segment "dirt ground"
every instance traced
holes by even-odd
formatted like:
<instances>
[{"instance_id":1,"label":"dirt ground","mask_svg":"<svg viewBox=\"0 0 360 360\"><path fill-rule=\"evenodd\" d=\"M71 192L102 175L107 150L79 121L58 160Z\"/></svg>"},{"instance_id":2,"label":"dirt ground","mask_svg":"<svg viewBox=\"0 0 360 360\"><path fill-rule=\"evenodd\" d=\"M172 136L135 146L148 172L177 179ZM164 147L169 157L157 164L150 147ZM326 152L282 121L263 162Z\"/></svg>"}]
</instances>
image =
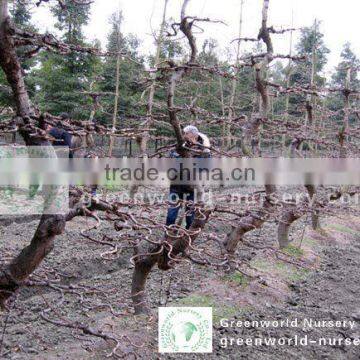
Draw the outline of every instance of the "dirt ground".
<instances>
[{"instance_id":1,"label":"dirt ground","mask_svg":"<svg viewBox=\"0 0 360 360\"><path fill-rule=\"evenodd\" d=\"M148 282L148 291L154 316L133 316L130 298L130 289L132 266L129 260L132 255L131 249L125 249L111 260L104 253L108 248L80 236L78 231L84 227L84 219L77 219L67 225L66 232L57 238L55 249L31 278L34 283L21 289L10 313L1 313L0 329L5 329L3 336L4 342L1 357L5 359L103 359L110 354L114 346L113 342L87 335L77 329L55 325L43 319L42 313L51 320L72 323L80 323L116 336L120 341L118 353L127 358L160 359L240 359L360 359L360 346L320 346L310 345L306 347L284 346L229 346L225 349L220 342L220 338L303 336L305 332L299 328L224 328L219 325L222 318L247 320L296 318L300 319L309 318L332 320L352 320L357 323L354 329L315 328L305 333L310 337L345 337L354 339L360 337L360 222L354 218L346 217L346 219L330 218L323 220L323 232L312 232L307 225L304 233L304 220L298 221L292 231L293 244L279 254L268 248L260 250L243 245L239 248L238 257L248 264L243 270L249 277L239 272L228 274L222 269L204 267L185 262L169 272L153 271ZM201 355L158 355L157 350L157 306L213 306L214 316L213 354ZM5 263L27 243L36 226L37 221L7 224L0 227L1 249L0 264ZM246 236L246 240L255 246L275 246L275 229L272 224L266 224L261 231L256 230ZM100 229L99 234L114 231L105 224ZM50 307L54 310L42 312Z\"/></svg>"},{"instance_id":2,"label":"dirt ground","mask_svg":"<svg viewBox=\"0 0 360 360\"><path fill-rule=\"evenodd\" d=\"M300 324L306 319L345 321L355 321L355 326L352 330L349 325L339 328L311 328L304 331L300 328L270 328L230 329L218 328L216 336L247 337L285 337L290 338L307 336L312 339L317 340L321 338L332 339L360 339L360 278L360 232L357 232L356 239L347 244L327 244L321 254L321 266L315 271L311 272L307 278L290 286L292 290L288 300L284 303L271 305L256 312L247 312L242 318L246 320L298 319ZM234 346L225 350L218 345L215 351L219 358L270 359L360 359L360 346L347 346L343 344L333 346L311 345L302 347L288 346L267 347L263 346L243 346L240 354Z\"/></svg>"}]
</instances>

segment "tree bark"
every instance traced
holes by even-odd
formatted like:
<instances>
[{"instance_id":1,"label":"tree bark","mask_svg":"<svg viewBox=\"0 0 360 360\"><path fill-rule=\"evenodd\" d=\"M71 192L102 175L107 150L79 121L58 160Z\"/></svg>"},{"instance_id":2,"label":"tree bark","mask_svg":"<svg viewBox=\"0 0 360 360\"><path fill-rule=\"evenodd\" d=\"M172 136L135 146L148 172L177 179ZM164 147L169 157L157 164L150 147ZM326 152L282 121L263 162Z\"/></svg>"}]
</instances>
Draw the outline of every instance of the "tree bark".
<instances>
[{"instance_id":1,"label":"tree bark","mask_svg":"<svg viewBox=\"0 0 360 360\"><path fill-rule=\"evenodd\" d=\"M235 115L234 107L234 103L236 92L237 80L236 76L238 75L238 68L240 56L241 42L242 33L243 15L243 10L244 0L241 0L240 9L239 31L238 35L239 39L237 43L236 57L235 66L235 73L231 83L231 92L228 111L228 124L224 124L224 139L226 136L226 146L229 147L230 145L231 127L230 123Z\"/></svg>"},{"instance_id":2,"label":"tree bark","mask_svg":"<svg viewBox=\"0 0 360 360\"><path fill-rule=\"evenodd\" d=\"M268 217L268 209L273 206L271 199L272 194L277 190L271 185L266 185L266 191L267 195L264 203L263 208L241 219L234 229L228 234L226 239L224 243L224 246L228 254L234 254L236 250L238 244L246 233L255 229L261 227Z\"/></svg>"},{"instance_id":3,"label":"tree bark","mask_svg":"<svg viewBox=\"0 0 360 360\"><path fill-rule=\"evenodd\" d=\"M311 221L313 230L318 230L321 228L320 219L320 215L318 210L314 209L311 213ZM313 185L309 184L305 186L308 192L310 200L313 205L316 205L317 202L316 201L317 194L316 193L316 187Z\"/></svg>"},{"instance_id":4,"label":"tree bark","mask_svg":"<svg viewBox=\"0 0 360 360\"><path fill-rule=\"evenodd\" d=\"M152 246L148 253L152 255L139 256L135 263L135 267L132 280L132 298L135 311L135 314L149 313L149 307L147 302L146 289L146 282L151 271L154 265L157 263L160 270L168 270L174 267L174 263L173 258L186 251L190 244L194 242L201 231L205 227L210 215L210 210L204 211L196 211L195 218L189 230L189 236L185 235L180 238L168 236L163 240L163 248L159 246Z\"/></svg>"},{"instance_id":5,"label":"tree bark","mask_svg":"<svg viewBox=\"0 0 360 360\"><path fill-rule=\"evenodd\" d=\"M135 267L133 272L132 283L131 295L135 312L136 315L141 314L146 314L150 312L146 294L146 282L151 271L153 267L157 261L157 256L148 256L139 260L135 262Z\"/></svg>"},{"instance_id":6,"label":"tree bark","mask_svg":"<svg viewBox=\"0 0 360 360\"><path fill-rule=\"evenodd\" d=\"M112 123L112 132L116 131L115 130L118 113L119 92L120 72L121 55L120 50L120 29L121 15L120 11L118 15L118 19L119 23L117 25L117 50L116 71L115 88L114 109ZM109 157L113 156L112 155L114 143L114 138L111 134L110 136L108 156Z\"/></svg>"},{"instance_id":7,"label":"tree bark","mask_svg":"<svg viewBox=\"0 0 360 360\"><path fill-rule=\"evenodd\" d=\"M266 46L267 50L265 57L261 62L255 65L256 88L260 96L260 117L255 117L253 121L249 121L246 127L247 131L252 131L252 153L258 155L259 153L259 134L258 134L261 123L267 119L269 110L269 97L267 89L267 85L263 74L266 70L267 67L272 60L273 51L273 47L269 31L267 25L269 4L269 0L263 0L262 23L258 37L260 39L262 39ZM254 213L244 217L228 235L224 243L226 251L231 255L235 253L237 245L246 233L256 228L260 228L267 218L267 209L273 206L271 199L272 194L276 193L276 186L269 184L265 185L266 199L263 208ZM243 140L242 142L242 146L244 153L246 150L246 155L251 155L251 151L246 146Z\"/></svg>"},{"instance_id":8,"label":"tree bark","mask_svg":"<svg viewBox=\"0 0 360 360\"><path fill-rule=\"evenodd\" d=\"M29 246L23 249L18 256L9 263L5 268L0 270L0 307L4 306L6 301L29 275L37 268L48 253L52 250L55 237L63 232L65 227L65 216L61 215L46 215L44 214L41 219ZM16 54L16 50L12 36L13 29L8 12L7 0L0 0L0 64L12 89L18 115L24 125L33 112L28 95L25 85L20 63ZM27 132L20 127L20 132L24 139L27 146L36 145L51 145L46 141L38 142L34 142ZM49 186L47 194L47 200L51 199L54 194L54 190ZM53 156L53 152L50 147L48 156ZM51 206L51 200L45 207Z\"/></svg>"},{"instance_id":9,"label":"tree bark","mask_svg":"<svg viewBox=\"0 0 360 360\"><path fill-rule=\"evenodd\" d=\"M294 222L302 216L301 214L295 212L296 209L292 209L287 211L286 211L282 214L278 227L278 239L279 247L280 249L284 248L289 245L290 241L289 238L289 234L290 228L293 222Z\"/></svg>"},{"instance_id":10,"label":"tree bark","mask_svg":"<svg viewBox=\"0 0 360 360\"><path fill-rule=\"evenodd\" d=\"M13 30L13 26L10 19L8 11L8 0L0 0L0 65L4 72L8 82L11 87L16 105L17 115L21 117L26 117L30 115L32 111L22 72L21 66L16 54L16 50L12 36Z\"/></svg>"},{"instance_id":11,"label":"tree bark","mask_svg":"<svg viewBox=\"0 0 360 360\"><path fill-rule=\"evenodd\" d=\"M345 158L347 154L346 147L347 131L348 133L349 127L349 117L351 108L350 103L350 88L351 72L351 68L348 68L347 70L345 82L345 87L343 91L344 99L344 112L343 125L339 132L339 137L338 135L340 146L340 157Z\"/></svg>"},{"instance_id":12,"label":"tree bark","mask_svg":"<svg viewBox=\"0 0 360 360\"><path fill-rule=\"evenodd\" d=\"M292 72L292 66L291 68L292 61L289 57L288 64L286 74L286 87L289 88L290 86L290 80ZM289 117L289 116L290 94L288 93L286 94L285 103L285 121L287 124ZM293 50L293 32L291 29L290 34L289 51L289 55L292 56ZM285 155L286 145L286 135L285 133L282 137L282 152L283 156ZM292 13L292 17L291 28L293 28L294 20L293 11Z\"/></svg>"}]
</instances>

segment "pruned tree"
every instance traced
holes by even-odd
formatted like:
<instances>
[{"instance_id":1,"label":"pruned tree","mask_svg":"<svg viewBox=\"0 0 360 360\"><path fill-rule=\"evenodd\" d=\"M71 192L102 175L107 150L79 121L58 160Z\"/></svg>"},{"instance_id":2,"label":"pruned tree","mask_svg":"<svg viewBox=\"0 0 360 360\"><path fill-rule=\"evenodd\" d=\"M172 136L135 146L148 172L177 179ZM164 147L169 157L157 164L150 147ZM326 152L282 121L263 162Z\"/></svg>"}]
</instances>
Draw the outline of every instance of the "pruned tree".
<instances>
[{"instance_id":1,"label":"pruned tree","mask_svg":"<svg viewBox=\"0 0 360 360\"><path fill-rule=\"evenodd\" d=\"M355 76L357 69L347 68L345 78L329 87L322 80L321 71L325 65L327 51L316 24L315 29L303 29L297 54L279 54L274 51L272 38L296 29L276 29L268 24L270 0L263 1L261 26L257 38L244 38L240 30L234 65L218 58L216 41L208 39L199 48L194 29L202 22L211 23L210 19L187 15L190 0L183 0L179 22L166 23L166 0L155 56L152 60L150 76L138 51L138 40L120 31L118 18L113 24L106 52L88 45L82 37L82 25L86 23L90 2L77 0L57 1L54 13L65 35L59 40L54 36L16 27L9 16L8 0L0 0L0 65L7 84L1 82L0 91L12 96L17 114L13 117L6 111L6 120L0 122L0 134L20 133L26 146L44 145L48 157L56 156L44 127L55 124L77 136L98 136L127 139L141 139L140 155L154 158L166 156L170 150L176 150L184 158L191 158L196 152L185 146L182 128L190 117L214 139L211 149L214 157L236 158L279 155L283 153L284 143L289 143L290 157L303 157L310 143L322 156L349 155L357 151L359 128L352 119L359 117L355 100L359 94ZM66 223L78 216L91 217L97 224L79 233L85 238L107 248L100 256L108 260L127 247L135 252L130 260L134 266L132 280L131 296L135 314L150 313L151 304L146 295L147 281L156 264L161 271L168 271L185 260L203 266L212 266L226 270L240 270L243 265L236 253L239 245L253 247L246 239L246 235L270 222L277 224L277 239L281 250L290 243L291 226L304 215L311 215L313 228L319 228L319 217L335 211L323 197L323 189L317 189L310 183L298 190L309 196L298 204L295 198L286 203L281 200L281 190L269 179L263 189L253 192L257 198L264 193L264 201L249 207L230 203L231 194L222 194L219 188L215 200L222 199L222 203L210 207L198 200L191 204L195 219L188 231L179 225L166 226L154 215L165 211L168 203L156 204L100 200L92 196L85 202L86 191L80 188L70 188L70 209L65 215L43 214L28 247L2 268L0 274L0 300L3 305L40 265L53 246L57 235L63 233ZM56 115L63 107L49 107L53 114L42 112L45 108L43 100L54 95L53 101L60 97L51 93L51 88L63 85L48 77L50 87L41 87L37 96L32 97L27 88L19 56L24 47L42 59L41 71L53 61L70 71L77 80L87 78L81 87L69 88L76 107L85 100L86 108L71 124L61 122ZM340 115L322 106L321 100L334 93L343 100L340 131L328 118ZM45 316L47 321L115 342L115 353L119 343L117 338L69 321L57 321ZM97 230L103 220L112 224L117 235L116 239L107 234L99 239ZM286 61L294 69L283 76L282 67L269 71L275 60ZM224 128L230 130L234 143L225 149L222 145L221 133ZM240 55L240 43L247 41L256 43L255 51ZM338 199L345 193L357 193L357 189L340 188L332 193L332 199ZM82 62L77 66L75 59L79 53L82 59L91 58L97 65L89 68ZM50 200L45 203L45 210L52 205L51 198L60 189L48 187L47 192ZM220 225L232 229L226 234L215 234ZM154 149L147 143L160 140L166 143ZM285 108L275 102L285 97ZM276 254L279 250L273 246L267 246ZM190 205L184 200L178 206ZM221 100L216 99L220 87ZM66 71L60 73L60 77L68 75ZM77 6L85 6L77 13ZM101 116L101 121L92 121ZM99 57L106 57L102 63Z\"/></svg>"}]
</instances>

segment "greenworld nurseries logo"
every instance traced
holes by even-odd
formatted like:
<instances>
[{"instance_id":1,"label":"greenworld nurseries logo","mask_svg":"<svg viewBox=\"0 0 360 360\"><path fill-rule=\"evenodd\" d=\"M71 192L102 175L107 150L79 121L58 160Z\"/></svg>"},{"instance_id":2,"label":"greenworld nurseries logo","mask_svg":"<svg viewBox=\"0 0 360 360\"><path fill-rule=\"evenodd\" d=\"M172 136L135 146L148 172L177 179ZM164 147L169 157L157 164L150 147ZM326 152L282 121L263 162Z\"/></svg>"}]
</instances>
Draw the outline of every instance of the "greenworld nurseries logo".
<instances>
[{"instance_id":1,"label":"greenworld nurseries logo","mask_svg":"<svg viewBox=\"0 0 360 360\"><path fill-rule=\"evenodd\" d=\"M212 307L159 307L159 353L212 353Z\"/></svg>"}]
</instances>

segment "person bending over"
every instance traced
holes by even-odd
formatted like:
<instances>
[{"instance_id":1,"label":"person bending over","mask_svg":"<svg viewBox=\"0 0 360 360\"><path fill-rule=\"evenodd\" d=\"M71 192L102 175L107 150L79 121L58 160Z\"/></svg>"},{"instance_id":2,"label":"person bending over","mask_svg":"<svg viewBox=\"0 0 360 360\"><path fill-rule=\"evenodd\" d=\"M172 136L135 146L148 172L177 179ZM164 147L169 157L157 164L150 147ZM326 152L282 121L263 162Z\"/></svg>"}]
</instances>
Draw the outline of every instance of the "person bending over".
<instances>
[{"instance_id":1,"label":"person bending over","mask_svg":"<svg viewBox=\"0 0 360 360\"><path fill-rule=\"evenodd\" d=\"M59 146L68 147L69 149L69 158L73 158L74 155L73 150L73 136L67 131L59 127L48 125L47 131L49 135L55 139L52 143L55 146ZM61 122L67 122L70 120L70 116L66 113L62 113L60 116L61 120Z\"/></svg>"},{"instance_id":2,"label":"person bending over","mask_svg":"<svg viewBox=\"0 0 360 360\"><path fill-rule=\"evenodd\" d=\"M170 202L174 204L168 208L166 223L167 226L175 224L181 206L176 200L181 200L194 203L194 192L195 184L171 184L169 198ZM189 148L197 153L194 157L201 158L206 158L210 157L210 143L209 138L198 130L196 126L188 125L183 130L185 143L183 145L184 148ZM195 214L190 203L188 203L185 208L186 216L186 229L189 229L194 219ZM180 158L180 156L176 151L172 151L169 157L176 158Z\"/></svg>"}]
</instances>

